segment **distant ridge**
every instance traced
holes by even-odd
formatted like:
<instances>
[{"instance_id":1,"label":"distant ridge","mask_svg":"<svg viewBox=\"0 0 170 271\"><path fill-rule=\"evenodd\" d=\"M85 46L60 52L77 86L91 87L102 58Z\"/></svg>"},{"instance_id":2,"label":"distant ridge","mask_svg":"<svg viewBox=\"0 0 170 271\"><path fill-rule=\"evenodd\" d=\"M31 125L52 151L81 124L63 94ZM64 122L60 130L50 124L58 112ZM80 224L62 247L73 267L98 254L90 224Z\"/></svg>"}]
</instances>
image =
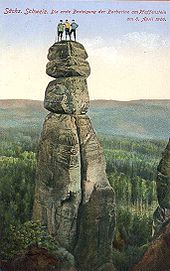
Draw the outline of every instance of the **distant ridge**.
<instances>
[{"instance_id":1,"label":"distant ridge","mask_svg":"<svg viewBox=\"0 0 170 271\"><path fill-rule=\"evenodd\" d=\"M117 136L132 137L146 139L163 139L167 140L170 136L170 99L165 100L159 99L145 100L120 101L112 100L92 100L88 113L96 130L100 135L111 136ZM4 129L12 129L18 127L25 129L25 127L38 127L40 133L42 126L45 117L47 116L48 112L43 106L43 102L38 100L14 99L4 99L0 101L0 131Z\"/></svg>"},{"instance_id":2,"label":"distant ridge","mask_svg":"<svg viewBox=\"0 0 170 271\"><path fill-rule=\"evenodd\" d=\"M95 100L91 100L91 105L94 106L100 106L104 107L107 106L109 107L114 106L125 106L132 105L151 104L155 104L160 105L158 104L170 105L170 99L147 99L131 100L127 101L111 100L97 99Z\"/></svg>"},{"instance_id":3,"label":"distant ridge","mask_svg":"<svg viewBox=\"0 0 170 271\"><path fill-rule=\"evenodd\" d=\"M98 99L94 99L96 100L91 100L90 103L92 107L105 107L120 106L139 105L143 104L144 105L150 104L161 105L170 105L170 99L143 99L126 101L112 100ZM43 106L43 101L38 100L24 99L0 99L0 107L3 108L15 108L35 106L40 108L44 107Z\"/></svg>"},{"instance_id":4,"label":"distant ridge","mask_svg":"<svg viewBox=\"0 0 170 271\"><path fill-rule=\"evenodd\" d=\"M17 108L34 106L39 107L36 109L43 107L43 102L38 100L22 99L0 99L0 108L5 108L3 109L10 108Z\"/></svg>"}]
</instances>

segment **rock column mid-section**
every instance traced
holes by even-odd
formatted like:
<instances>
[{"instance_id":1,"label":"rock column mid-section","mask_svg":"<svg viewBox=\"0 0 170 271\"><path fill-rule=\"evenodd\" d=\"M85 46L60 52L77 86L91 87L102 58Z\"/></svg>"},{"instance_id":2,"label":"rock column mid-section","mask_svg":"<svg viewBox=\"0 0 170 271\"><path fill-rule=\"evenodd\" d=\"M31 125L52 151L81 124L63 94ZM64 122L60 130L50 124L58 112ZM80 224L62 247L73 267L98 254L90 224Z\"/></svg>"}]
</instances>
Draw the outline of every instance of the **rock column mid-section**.
<instances>
[{"instance_id":1,"label":"rock column mid-section","mask_svg":"<svg viewBox=\"0 0 170 271\"><path fill-rule=\"evenodd\" d=\"M79 209L78 220L77 242L74 253L76 261L80 270L87 271L96 270L111 271L115 270L112 264L112 245L115 222L115 212L114 193L108 182L105 170L106 167L103 152L92 126L90 119L85 115L75 116L78 129L79 137L80 141L81 163L82 196L82 201Z\"/></svg>"},{"instance_id":2,"label":"rock column mid-section","mask_svg":"<svg viewBox=\"0 0 170 271\"><path fill-rule=\"evenodd\" d=\"M112 242L114 233L115 221L115 207L114 192L108 181L105 170L105 161L102 149L94 131L90 119L86 114L89 104L89 97L86 79L90 73L90 68L87 60L87 54L84 48L80 43L69 41L63 41L54 44L49 50L48 57L49 61L46 68L47 74L55 78L47 87L45 94L44 107L51 112L45 120L39 144L39 148L37 157L38 161L36 175L36 188L34 208L34 218L39 219L48 226L49 233L54 236L61 246L74 256L75 260L75 267L80 271L111 271L115 270L112 262Z\"/></svg>"},{"instance_id":3,"label":"rock column mid-section","mask_svg":"<svg viewBox=\"0 0 170 271\"><path fill-rule=\"evenodd\" d=\"M34 218L38 219L48 226L49 233L56 237L59 242L68 250L71 250L76 236L77 216L79 205L81 201L81 183L80 160L80 154L79 139L77 133L77 129L74 117L67 115L63 115L51 113L46 118L40 140L39 145L36 179L36 189L34 209Z\"/></svg>"}]
</instances>

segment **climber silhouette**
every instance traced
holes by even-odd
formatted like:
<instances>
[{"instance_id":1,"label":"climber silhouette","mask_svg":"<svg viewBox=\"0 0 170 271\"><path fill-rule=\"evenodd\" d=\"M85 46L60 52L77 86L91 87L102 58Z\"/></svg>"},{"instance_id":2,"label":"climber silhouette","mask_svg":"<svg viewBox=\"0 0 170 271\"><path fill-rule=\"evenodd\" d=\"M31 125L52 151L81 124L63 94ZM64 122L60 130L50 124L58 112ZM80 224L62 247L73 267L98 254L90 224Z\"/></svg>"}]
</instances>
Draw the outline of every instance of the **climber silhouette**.
<instances>
[{"instance_id":1,"label":"climber silhouette","mask_svg":"<svg viewBox=\"0 0 170 271\"><path fill-rule=\"evenodd\" d=\"M57 27L58 37L58 42L62 40L63 36L64 28L63 20L59 20L61 21L59 22Z\"/></svg>"},{"instance_id":2,"label":"climber silhouette","mask_svg":"<svg viewBox=\"0 0 170 271\"><path fill-rule=\"evenodd\" d=\"M71 26L70 37L71 40L71 36L73 32L75 42L76 40L76 29L78 28L78 24L74 21L76 20L72 20Z\"/></svg>"},{"instance_id":3,"label":"climber silhouette","mask_svg":"<svg viewBox=\"0 0 170 271\"><path fill-rule=\"evenodd\" d=\"M65 30L65 39L66 41L68 36L70 41L72 39L72 35L73 33L74 41L76 41L76 29L77 29L79 25L74 21L76 20L72 20L72 21L71 25L68 20L65 20L65 23L63 23L63 19L62 21L61 19L57 26L57 32L58 38L58 42L63 40L63 34Z\"/></svg>"},{"instance_id":4,"label":"climber silhouette","mask_svg":"<svg viewBox=\"0 0 170 271\"><path fill-rule=\"evenodd\" d=\"M68 20L65 20L65 40L67 40L67 36L70 37L70 24Z\"/></svg>"}]
</instances>

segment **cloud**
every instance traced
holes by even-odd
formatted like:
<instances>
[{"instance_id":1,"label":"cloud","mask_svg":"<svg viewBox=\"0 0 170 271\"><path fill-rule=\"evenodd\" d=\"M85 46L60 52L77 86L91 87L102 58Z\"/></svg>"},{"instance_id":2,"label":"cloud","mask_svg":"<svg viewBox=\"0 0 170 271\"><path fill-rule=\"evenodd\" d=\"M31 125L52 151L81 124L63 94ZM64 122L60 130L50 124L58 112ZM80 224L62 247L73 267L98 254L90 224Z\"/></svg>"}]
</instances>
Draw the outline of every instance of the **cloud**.
<instances>
[{"instance_id":1,"label":"cloud","mask_svg":"<svg viewBox=\"0 0 170 271\"><path fill-rule=\"evenodd\" d=\"M44 92L48 81L50 81L45 73L45 67L47 62L46 57L47 51L44 50L44 48L39 48L19 47L15 48L15 46L8 46L10 47L3 48L1 52L0 65L1 72L0 77L0 85L1 91L0 98L19 98L38 99L42 100L44 96Z\"/></svg>"},{"instance_id":2,"label":"cloud","mask_svg":"<svg viewBox=\"0 0 170 271\"><path fill-rule=\"evenodd\" d=\"M120 36L119 38L115 39L105 40L101 37L96 37L96 38L92 40L88 40L88 39L83 40L83 44L85 44L89 49L93 49L105 47L110 47L108 48L114 47L117 51L121 48L135 48L135 47L139 49L141 48L146 49L158 49L170 47L170 38L163 38L158 34L154 33L142 32L130 32L128 33Z\"/></svg>"},{"instance_id":3,"label":"cloud","mask_svg":"<svg viewBox=\"0 0 170 271\"><path fill-rule=\"evenodd\" d=\"M151 50L169 47L170 45L170 40L168 39L161 39L163 38L159 35L154 33L140 32L131 32L122 36L120 39L116 40L117 47L118 46L122 47L126 46L130 48L135 48L135 47L139 49L151 49Z\"/></svg>"},{"instance_id":4,"label":"cloud","mask_svg":"<svg viewBox=\"0 0 170 271\"><path fill-rule=\"evenodd\" d=\"M147 98L170 98L169 95L170 80L168 74L170 67L168 59L169 46L170 44L168 40L162 40L160 36L154 33L138 32L133 32L122 36L116 40L111 40L108 42L99 37L94 40L87 40L83 42L84 43L89 55L89 61L92 69L92 73L88 80L89 84L89 89L91 98L103 98L123 100Z\"/></svg>"},{"instance_id":5,"label":"cloud","mask_svg":"<svg viewBox=\"0 0 170 271\"><path fill-rule=\"evenodd\" d=\"M89 61L95 62L95 60L100 59L102 63L105 62L110 63L108 62L112 62L112 63L116 60L118 53L118 52L114 44L109 42L109 43L100 37L98 37L92 40L90 40L86 39L82 42L86 49L88 53L89 57Z\"/></svg>"}]
</instances>

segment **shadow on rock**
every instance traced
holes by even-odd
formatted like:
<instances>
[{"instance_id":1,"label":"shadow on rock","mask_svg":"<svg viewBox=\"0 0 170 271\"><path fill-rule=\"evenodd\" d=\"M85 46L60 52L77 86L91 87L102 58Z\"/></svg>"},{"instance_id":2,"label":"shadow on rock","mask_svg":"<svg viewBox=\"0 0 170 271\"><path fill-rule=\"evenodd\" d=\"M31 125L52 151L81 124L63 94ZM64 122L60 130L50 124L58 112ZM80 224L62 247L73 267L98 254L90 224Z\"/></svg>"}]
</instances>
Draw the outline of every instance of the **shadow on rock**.
<instances>
[{"instance_id":1,"label":"shadow on rock","mask_svg":"<svg viewBox=\"0 0 170 271\"><path fill-rule=\"evenodd\" d=\"M0 271L77 271L72 267L67 269L62 267L64 264L53 255L49 253L47 249L43 248L34 247L29 249L24 253L19 255L13 258L9 261L0 261Z\"/></svg>"}]
</instances>

